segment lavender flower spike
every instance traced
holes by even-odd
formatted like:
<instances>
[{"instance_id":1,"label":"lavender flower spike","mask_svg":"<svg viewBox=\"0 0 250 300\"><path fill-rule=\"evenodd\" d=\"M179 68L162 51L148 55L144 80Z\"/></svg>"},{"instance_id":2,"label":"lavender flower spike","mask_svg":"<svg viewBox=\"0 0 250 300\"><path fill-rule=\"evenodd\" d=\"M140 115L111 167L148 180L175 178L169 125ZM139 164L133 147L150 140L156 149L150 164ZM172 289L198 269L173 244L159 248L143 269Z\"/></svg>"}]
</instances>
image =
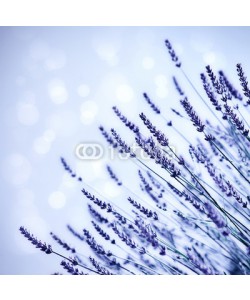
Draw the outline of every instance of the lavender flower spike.
<instances>
[{"instance_id":1,"label":"lavender flower spike","mask_svg":"<svg viewBox=\"0 0 250 300\"><path fill-rule=\"evenodd\" d=\"M19 229L22 234L34 245L42 251L46 253L46 254L50 254L53 253L52 247L49 245L45 245L47 244L40 241L31 234L27 229L22 226Z\"/></svg>"},{"instance_id":2,"label":"lavender flower spike","mask_svg":"<svg viewBox=\"0 0 250 300\"><path fill-rule=\"evenodd\" d=\"M173 76L173 80L175 87L181 97L182 95L183 97L184 93L181 88L176 78Z\"/></svg>"},{"instance_id":3,"label":"lavender flower spike","mask_svg":"<svg viewBox=\"0 0 250 300\"><path fill-rule=\"evenodd\" d=\"M110 166L106 165L108 166L106 167L109 174L112 179L116 182L118 186L121 186L122 184L121 180L120 182L119 180L112 170Z\"/></svg>"},{"instance_id":4,"label":"lavender flower spike","mask_svg":"<svg viewBox=\"0 0 250 300\"><path fill-rule=\"evenodd\" d=\"M238 90L231 84L225 75L223 71L220 70L219 73L220 77L222 77L224 82L226 86L230 92L234 97L235 98L241 101L242 101L243 98L242 97Z\"/></svg>"},{"instance_id":5,"label":"lavender flower spike","mask_svg":"<svg viewBox=\"0 0 250 300\"><path fill-rule=\"evenodd\" d=\"M248 87L247 77L245 77L241 64L238 64L236 65L239 78L239 79L241 83L241 85L243 89L244 95L248 98L247 103L249 106L250 104L250 89Z\"/></svg>"},{"instance_id":6,"label":"lavender flower spike","mask_svg":"<svg viewBox=\"0 0 250 300\"><path fill-rule=\"evenodd\" d=\"M218 212L215 209L209 202L205 202L204 205L207 210L207 215L215 224L218 228L224 228L226 227L226 223L225 222ZM223 233L224 235L228 235L229 234L228 230L224 230Z\"/></svg>"},{"instance_id":7,"label":"lavender flower spike","mask_svg":"<svg viewBox=\"0 0 250 300\"><path fill-rule=\"evenodd\" d=\"M139 133L139 129L136 125L131 122L120 112L116 106L113 106L112 108L115 113L119 118L125 125L127 127L135 133Z\"/></svg>"},{"instance_id":8,"label":"lavender flower spike","mask_svg":"<svg viewBox=\"0 0 250 300\"><path fill-rule=\"evenodd\" d=\"M78 270L78 268L76 268L70 263L64 260L61 263L61 264L65 270L69 273L73 275L87 275L89 274L84 274L83 272Z\"/></svg>"},{"instance_id":9,"label":"lavender flower spike","mask_svg":"<svg viewBox=\"0 0 250 300\"><path fill-rule=\"evenodd\" d=\"M143 95L145 99L150 106L153 110L155 112L158 114L160 114L160 110L159 109L151 100L146 93L143 93Z\"/></svg>"},{"instance_id":10,"label":"lavender flower spike","mask_svg":"<svg viewBox=\"0 0 250 300\"><path fill-rule=\"evenodd\" d=\"M139 115L142 120L146 126L153 135L157 140L161 146L168 146L168 140L163 133L156 129L156 128L150 121L145 115L145 114L142 113Z\"/></svg>"},{"instance_id":11,"label":"lavender flower spike","mask_svg":"<svg viewBox=\"0 0 250 300\"><path fill-rule=\"evenodd\" d=\"M169 40L165 40L165 45L167 48L171 58L173 62L175 62L176 67L180 68L181 66L181 62L180 62L178 57L172 47L171 42L170 44Z\"/></svg>"},{"instance_id":12,"label":"lavender flower spike","mask_svg":"<svg viewBox=\"0 0 250 300\"><path fill-rule=\"evenodd\" d=\"M121 151L122 149L125 153L129 153L131 157L135 157L135 155L132 151L130 147L123 141L114 129L111 129L111 132L114 137L114 138L117 142L121 148Z\"/></svg>"},{"instance_id":13,"label":"lavender flower spike","mask_svg":"<svg viewBox=\"0 0 250 300\"><path fill-rule=\"evenodd\" d=\"M194 110L192 106L188 100L186 96L184 99L180 101L186 112L192 121L194 126L196 127L198 132L203 132L205 127L205 125L203 124Z\"/></svg>"}]
</instances>

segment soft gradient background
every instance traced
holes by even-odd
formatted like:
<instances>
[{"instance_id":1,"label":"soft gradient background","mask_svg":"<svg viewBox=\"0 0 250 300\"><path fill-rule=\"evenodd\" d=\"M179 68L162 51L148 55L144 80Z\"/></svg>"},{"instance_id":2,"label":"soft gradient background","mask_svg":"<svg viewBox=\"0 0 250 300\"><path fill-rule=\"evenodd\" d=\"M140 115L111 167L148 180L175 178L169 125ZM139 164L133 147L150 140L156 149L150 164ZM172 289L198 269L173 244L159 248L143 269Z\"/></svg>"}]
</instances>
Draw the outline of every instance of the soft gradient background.
<instances>
[{"instance_id":1,"label":"soft gradient background","mask_svg":"<svg viewBox=\"0 0 250 300\"><path fill-rule=\"evenodd\" d=\"M184 87L188 86L181 75L171 62L164 44L165 38L169 38L183 63L184 69L199 91L202 91L199 75L207 64L211 64L215 70L223 69L230 79L234 79L238 87L235 64L241 62L246 72L250 77L250 28L239 27L80 27L0 27L1 52L0 59L0 98L1 146L0 153L1 195L0 218L1 229L0 266L0 274L49 274L58 270L58 259L48 256L33 248L20 234L18 229L20 225L26 226L37 236L43 240L50 241L49 233L51 230L67 238L65 224L70 223L80 228L87 222L88 216L85 203L80 191L81 185L65 174L58 158L63 155L83 179L106 197L120 202L119 192L115 186L111 184L105 170L105 163L110 160L107 150L104 158L97 161L80 161L75 154L75 149L78 144L84 142L97 142L106 145L98 130L100 123L107 129L114 127L121 133L123 128L114 115L111 107L116 104L125 115L137 124L141 124L137 114L143 111L150 112L143 99L142 93L147 92L162 110L166 119L174 121L179 129L192 140L191 127L187 127L171 114L170 107L179 108L178 98L172 85L171 76L176 75ZM136 175L129 166L130 162L122 162L117 159L112 164L127 186L133 186ZM199 101L193 97L201 117L207 117L207 112ZM172 142L177 151L181 152L184 145L173 136Z\"/></svg>"}]
</instances>

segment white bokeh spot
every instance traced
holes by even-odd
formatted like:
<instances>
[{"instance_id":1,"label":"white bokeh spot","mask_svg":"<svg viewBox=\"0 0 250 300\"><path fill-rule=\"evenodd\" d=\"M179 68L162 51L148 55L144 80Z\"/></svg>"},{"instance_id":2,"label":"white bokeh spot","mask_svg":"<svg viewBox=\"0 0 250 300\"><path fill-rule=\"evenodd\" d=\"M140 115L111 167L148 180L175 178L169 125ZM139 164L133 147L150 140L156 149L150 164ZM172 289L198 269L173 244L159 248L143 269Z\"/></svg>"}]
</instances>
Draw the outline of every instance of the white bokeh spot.
<instances>
[{"instance_id":1,"label":"white bokeh spot","mask_svg":"<svg viewBox=\"0 0 250 300\"><path fill-rule=\"evenodd\" d=\"M16 154L12 154L6 158L3 162L3 166L2 170L4 178L9 182L14 185L21 185L25 183L29 180L31 174L32 168L32 167L28 159L24 156L18 153L14 153Z\"/></svg>"},{"instance_id":2,"label":"white bokeh spot","mask_svg":"<svg viewBox=\"0 0 250 300\"><path fill-rule=\"evenodd\" d=\"M120 194L121 193L119 187L116 183L112 181L109 181L105 183L104 186L103 190L105 195L108 197L113 198L118 197Z\"/></svg>"},{"instance_id":3,"label":"white bokeh spot","mask_svg":"<svg viewBox=\"0 0 250 300\"><path fill-rule=\"evenodd\" d=\"M49 83L49 87L48 89L50 98L54 104L61 104L65 103L68 99L68 93L63 81L62 81L58 79L54 79Z\"/></svg>"},{"instance_id":4,"label":"white bokeh spot","mask_svg":"<svg viewBox=\"0 0 250 300\"><path fill-rule=\"evenodd\" d=\"M142 63L143 68L149 70L153 68L155 64L154 59L151 57L144 57Z\"/></svg>"},{"instance_id":5,"label":"white bokeh spot","mask_svg":"<svg viewBox=\"0 0 250 300\"><path fill-rule=\"evenodd\" d=\"M64 207L66 203L66 197L64 193L60 191L56 191L52 193L51 193L48 199L48 202L51 207L55 209L60 209Z\"/></svg>"},{"instance_id":6,"label":"white bokeh spot","mask_svg":"<svg viewBox=\"0 0 250 300\"><path fill-rule=\"evenodd\" d=\"M134 92L132 88L127 84L120 84L116 89L116 96L117 98L120 102L127 103L132 101L134 97Z\"/></svg>"},{"instance_id":7,"label":"white bokeh spot","mask_svg":"<svg viewBox=\"0 0 250 300\"><path fill-rule=\"evenodd\" d=\"M89 124L93 123L98 112L98 106L96 102L91 100L90 100L82 103L80 110L81 114L81 122L85 124Z\"/></svg>"},{"instance_id":8,"label":"white bokeh spot","mask_svg":"<svg viewBox=\"0 0 250 300\"><path fill-rule=\"evenodd\" d=\"M50 142L54 141L54 140L56 136L56 135L55 131L54 131L50 129L46 130L43 134L43 137L45 141Z\"/></svg>"},{"instance_id":9,"label":"white bokeh spot","mask_svg":"<svg viewBox=\"0 0 250 300\"><path fill-rule=\"evenodd\" d=\"M156 76L154 80L156 85L159 87L162 87L167 85L168 84L168 80L166 76L162 74L160 74Z\"/></svg>"},{"instance_id":10,"label":"white bokeh spot","mask_svg":"<svg viewBox=\"0 0 250 300\"><path fill-rule=\"evenodd\" d=\"M206 64L211 64L215 63L216 58L216 54L213 52L207 52L203 55L203 59Z\"/></svg>"},{"instance_id":11,"label":"white bokeh spot","mask_svg":"<svg viewBox=\"0 0 250 300\"><path fill-rule=\"evenodd\" d=\"M87 97L88 95L89 97L90 91L90 87L89 89L88 85L84 84L83 84L79 85L79 86L77 90L78 95L83 98Z\"/></svg>"},{"instance_id":12,"label":"white bokeh spot","mask_svg":"<svg viewBox=\"0 0 250 300\"><path fill-rule=\"evenodd\" d=\"M56 70L61 69L66 65L66 57L65 53L61 50L55 50L53 51L52 51L48 58L45 61L45 67L48 71L52 71Z\"/></svg>"},{"instance_id":13,"label":"white bokeh spot","mask_svg":"<svg viewBox=\"0 0 250 300\"><path fill-rule=\"evenodd\" d=\"M39 154L45 154L49 152L51 146L49 141L47 140L43 137L39 137L34 140L33 147L34 151Z\"/></svg>"}]
</instances>

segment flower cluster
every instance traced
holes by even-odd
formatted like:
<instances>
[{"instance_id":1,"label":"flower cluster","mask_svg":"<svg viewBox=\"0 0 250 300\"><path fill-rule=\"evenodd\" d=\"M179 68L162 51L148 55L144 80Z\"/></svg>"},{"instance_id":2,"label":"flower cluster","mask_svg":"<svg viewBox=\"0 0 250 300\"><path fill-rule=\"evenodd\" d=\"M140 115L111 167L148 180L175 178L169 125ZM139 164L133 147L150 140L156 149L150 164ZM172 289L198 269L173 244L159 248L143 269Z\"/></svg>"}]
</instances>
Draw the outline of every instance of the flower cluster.
<instances>
[{"instance_id":1,"label":"flower cluster","mask_svg":"<svg viewBox=\"0 0 250 300\"><path fill-rule=\"evenodd\" d=\"M210 66L206 66L206 73L200 75L203 90L203 94L198 91L184 69L170 42L166 39L165 44L172 59L186 82L193 90L192 97L198 97L209 111L202 121L186 96L190 92L186 84L172 76L172 89L178 93L177 97L182 97L180 102L188 117L184 116L176 109L169 107L167 111L164 103L159 103L164 110L160 110L146 93L142 95L151 109L149 117L142 112L135 119L128 120L117 107L113 105L113 110L120 122L130 129L129 134L133 136L143 155L130 146L118 134L114 126L110 133L101 126L99 128L108 145L127 155L126 164L112 160L106 166L106 170L96 182L92 182L93 186L73 171L65 159L61 158L62 166L69 176L75 178L81 186L79 195L85 200L82 204L86 213L83 217L84 224L67 225L67 233L78 240L77 248L51 232L52 246L42 242L35 237L24 227L20 227L20 233L37 248L47 254L58 255L62 260L61 265L63 272L75 275L86 275L85 272L103 275L122 274L203 274L207 275L228 274L250 274L250 241L249 214L250 156L249 152L250 142L248 123L250 96L247 79L240 64L237 64L237 72L243 94L247 99L246 104L240 92L223 71L214 72ZM115 182L119 187L113 197L107 196L106 180ZM60 252L54 250L58 243L64 249L75 254L74 258L66 257ZM182 130L191 119L193 126L189 136ZM167 128L169 139L174 132L175 152L164 132ZM173 122L163 114L168 111L176 118ZM150 133L149 137L142 136L144 125ZM139 127L135 125L140 118L143 123ZM199 139L200 131L206 141ZM154 124L150 121L153 114ZM185 92L180 87L185 86Z\"/></svg>"},{"instance_id":2,"label":"flower cluster","mask_svg":"<svg viewBox=\"0 0 250 300\"><path fill-rule=\"evenodd\" d=\"M122 151L124 151L126 153L130 154L131 157L135 157L135 155L132 151L130 147L123 141L114 129L111 129L111 132L114 138L120 147Z\"/></svg>"}]
</instances>

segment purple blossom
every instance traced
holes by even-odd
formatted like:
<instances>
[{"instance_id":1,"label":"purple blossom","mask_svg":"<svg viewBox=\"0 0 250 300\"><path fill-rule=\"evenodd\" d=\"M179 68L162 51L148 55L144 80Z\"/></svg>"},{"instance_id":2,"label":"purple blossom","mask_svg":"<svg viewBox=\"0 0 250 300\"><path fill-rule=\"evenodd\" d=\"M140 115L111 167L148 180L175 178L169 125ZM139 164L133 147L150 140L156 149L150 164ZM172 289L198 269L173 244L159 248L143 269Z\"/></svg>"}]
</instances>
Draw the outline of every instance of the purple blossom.
<instances>
[{"instance_id":1,"label":"purple blossom","mask_svg":"<svg viewBox=\"0 0 250 300\"><path fill-rule=\"evenodd\" d=\"M76 237L82 241L84 241L84 237L77 232L69 225L67 225L67 229Z\"/></svg>"},{"instance_id":2,"label":"purple blossom","mask_svg":"<svg viewBox=\"0 0 250 300\"><path fill-rule=\"evenodd\" d=\"M178 169L172 161L172 160L167 158L159 148L155 145L153 141L152 140L150 144L139 138L136 138L136 141L139 146L149 155L149 157L155 160L156 164L160 164L162 168L163 168L169 171L171 176L174 177L180 176L181 174L180 170Z\"/></svg>"},{"instance_id":3,"label":"purple blossom","mask_svg":"<svg viewBox=\"0 0 250 300\"><path fill-rule=\"evenodd\" d=\"M233 97L241 101L243 99L241 95L237 89L231 84L225 75L223 71L220 70L219 73L220 77L224 78L223 79L223 81L229 91Z\"/></svg>"},{"instance_id":4,"label":"purple blossom","mask_svg":"<svg viewBox=\"0 0 250 300\"><path fill-rule=\"evenodd\" d=\"M73 263L68 262L64 260L61 263L61 264L65 270L69 273L73 275L87 275L89 274L85 274L81 271L79 271L79 269L74 267L72 264Z\"/></svg>"},{"instance_id":5,"label":"purple blossom","mask_svg":"<svg viewBox=\"0 0 250 300\"><path fill-rule=\"evenodd\" d=\"M149 104L153 111L157 113L158 114L160 114L160 111L158 107L154 104L146 93L143 93L144 98L148 104Z\"/></svg>"},{"instance_id":6,"label":"purple blossom","mask_svg":"<svg viewBox=\"0 0 250 300\"><path fill-rule=\"evenodd\" d=\"M100 126L99 129L106 140L114 149L118 147L118 143L111 137L109 135L106 130L105 130L103 126ZM122 149L121 152L123 152Z\"/></svg>"},{"instance_id":7,"label":"purple blossom","mask_svg":"<svg viewBox=\"0 0 250 300\"><path fill-rule=\"evenodd\" d=\"M181 88L176 78L174 77L173 76L173 81L176 89L181 97L182 95L183 97L184 93Z\"/></svg>"},{"instance_id":8,"label":"purple blossom","mask_svg":"<svg viewBox=\"0 0 250 300\"><path fill-rule=\"evenodd\" d=\"M89 258L92 264L99 273L101 275L115 275L112 273L106 268L102 266L101 265L98 261L97 263L97 260L91 257Z\"/></svg>"},{"instance_id":9,"label":"purple blossom","mask_svg":"<svg viewBox=\"0 0 250 300\"><path fill-rule=\"evenodd\" d=\"M211 81L213 86L218 94L222 94L223 92L223 88L220 83L217 79L212 70L210 66L208 66L210 65L206 66L206 70L209 77Z\"/></svg>"},{"instance_id":10,"label":"purple blossom","mask_svg":"<svg viewBox=\"0 0 250 300\"><path fill-rule=\"evenodd\" d=\"M96 223L93 221L91 221L91 222L98 233L106 240L110 240L110 236Z\"/></svg>"},{"instance_id":11,"label":"purple blossom","mask_svg":"<svg viewBox=\"0 0 250 300\"><path fill-rule=\"evenodd\" d=\"M207 215L215 224L218 228L222 228L227 227L227 225L225 221L222 217L213 206L209 202L205 202L204 205L207 211Z\"/></svg>"},{"instance_id":12,"label":"purple blossom","mask_svg":"<svg viewBox=\"0 0 250 300\"><path fill-rule=\"evenodd\" d=\"M139 129L136 125L129 121L128 120L118 109L116 106L113 106L112 108L115 113L119 118L125 125L127 127L135 133L139 133Z\"/></svg>"},{"instance_id":13,"label":"purple blossom","mask_svg":"<svg viewBox=\"0 0 250 300\"><path fill-rule=\"evenodd\" d=\"M104 217L98 212L90 205L88 203L88 206L90 213L95 219L96 220L101 223L108 223L108 220Z\"/></svg>"},{"instance_id":14,"label":"purple blossom","mask_svg":"<svg viewBox=\"0 0 250 300\"><path fill-rule=\"evenodd\" d=\"M110 166L106 165L108 166L106 167L109 174L112 179L116 182L119 187L120 185L121 187L122 183L117 177L112 170Z\"/></svg>"},{"instance_id":15,"label":"purple blossom","mask_svg":"<svg viewBox=\"0 0 250 300\"><path fill-rule=\"evenodd\" d=\"M167 48L171 58L173 62L175 62L176 67L180 68L181 67L181 63L178 57L173 49L171 44L169 40L165 40L165 45Z\"/></svg>"},{"instance_id":16,"label":"purple blossom","mask_svg":"<svg viewBox=\"0 0 250 300\"><path fill-rule=\"evenodd\" d=\"M128 235L123 232L119 230L115 222L113 222L110 224L112 229L115 233L116 234L117 234L119 238L131 248L133 249L138 247L137 246L135 242L131 239L128 236Z\"/></svg>"},{"instance_id":17,"label":"purple blossom","mask_svg":"<svg viewBox=\"0 0 250 300\"><path fill-rule=\"evenodd\" d=\"M128 197L128 201L141 212L149 218L151 218L155 220L158 220L159 219L157 213L144 207L144 206L137 202L133 199L130 197Z\"/></svg>"},{"instance_id":18,"label":"purple blossom","mask_svg":"<svg viewBox=\"0 0 250 300\"><path fill-rule=\"evenodd\" d=\"M121 148L121 150L125 152L126 153L130 154L131 157L135 157L135 155L132 151L130 147L123 141L114 129L111 129L112 134L114 138L118 144Z\"/></svg>"},{"instance_id":19,"label":"purple blossom","mask_svg":"<svg viewBox=\"0 0 250 300\"><path fill-rule=\"evenodd\" d=\"M156 129L156 127L152 125L152 124L142 112L140 115L139 115L142 120L146 126L152 134L157 140L161 146L168 146L168 140L162 132Z\"/></svg>"},{"instance_id":20,"label":"purple blossom","mask_svg":"<svg viewBox=\"0 0 250 300\"><path fill-rule=\"evenodd\" d=\"M77 177L76 175L72 170L68 164L67 164L66 160L62 157L61 158L61 162L64 168L71 176L72 177L73 177L75 178L76 176L78 180L78 181L82 181L82 178L81 177Z\"/></svg>"},{"instance_id":21,"label":"purple blossom","mask_svg":"<svg viewBox=\"0 0 250 300\"><path fill-rule=\"evenodd\" d=\"M213 92L212 88L208 82L204 74L201 74L201 78L203 85L205 91L213 106L215 106L216 110L221 111L221 106L216 98L216 96Z\"/></svg>"},{"instance_id":22,"label":"purple blossom","mask_svg":"<svg viewBox=\"0 0 250 300\"><path fill-rule=\"evenodd\" d=\"M242 132L243 136L248 137L249 131L249 129L245 129L245 127L243 121L240 121L239 117L237 115L234 111L229 105L225 104L224 106L226 115L229 117L232 122L236 127L238 130Z\"/></svg>"},{"instance_id":23,"label":"purple blossom","mask_svg":"<svg viewBox=\"0 0 250 300\"><path fill-rule=\"evenodd\" d=\"M50 232L50 234L55 241L65 249L68 251L73 252L71 253L75 253L76 252L75 248L74 248L70 246L65 242L60 239L59 237L52 232Z\"/></svg>"},{"instance_id":24,"label":"purple blossom","mask_svg":"<svg viewBox=\"0 0 250 300\"><path fill-rule=\"evenodd\" d=\"M86 240L87 243L90 247L96 254L108 257L112 256L112 253L109 251L105 251L105 250L102 245L98 244L94 238L90 233L88 230L84 229L83 228L83 232L85 236Z\"/></svg>"},{"instance_id":25,"label":"purple blossom","mask_svg":"<svg viewBox=\"0 0 250 300\"><path fill-rule=\"evenodd\" d=\"M195 156L197 162L200 163L204 164L208 159L206 156L199 147L197 149L191 145L189 147L189 152L193 160Z\"/></svg>"},{"instance_id":26,"label":"purple blossom","mask_svg":"<svg viewBox=\"0 0 250 300\"><path fill-rule=\"evenodd\" d=\"M140 236L141 236L147 240L153 247L157 247L159 246L159 242L158 241L156 232L153 230L150 224L146 224L140 216L137 216L137 219L135 220L135 224L138 228L140 231Z\"/></svg>"},{"instance_id":27,"label":"purple blossom","mask_svg":"<svg viewBox=\"0 0 250 300\"><path fill-rule=\"evenodd\" d=\"M82 191L85 196L95 204L101 208L102 209L104 209L108 212L106 213L111 213L123 224L127 223L126 222L126 218L124 217L115 210L111 205L112 204L107 203L103 201L91 194L86 190L83 187Z\"/></svg>"},{"instance_id":28,"label":"purple blossom","mask_svg":"<svg viewBox=\"0 0 250 300\"><path fill-rule=\"evenodd\" d=\"M249 106L250 104L250 89L248 87L248 83L247 78L244 73L241 64L238 64L236 65L239 79L245 96L248 98L247 103Z\"/></svg>"},{"instance_id":29,"label":"purple blossom","mask_svg":"<svg viewBox=\"0 0 250 300\"><path fill-rule=\"evenodd\" d=\"M192 253L191 249L189 250L188 248L187 253L187 255L191 262L200 270L206 275L214 275L213 269L205 264L204 261L200 261L200 259L193 253Z\"/></svg>"},{"instance_id":30,"label":"purple blossom","mask_svg":"<svg viewBox=\"0 0 250 300\"><path fill-rule=\"evenodd\" d=\"M47 254L49 254L53 253L53 251L51 245L47 245L47 244L42 242L35 237L25 228L22 225L19 229L22 235L23 233L24 237L28 239L34 246Z\"/></svg>"},{"instance_id":31,"label":"purple blossom","mask_svg":"<svg viewBox=\"0 0 250 300\"><path fill-rule=\"evenodd\" d=\"M194 110L192 106L188 100L186 96L184 99L180 101L185 110L187 114L190 118L193 123L193 124L197 129L198 132L203 132L205 127L205 125L203 124L198 116Z\"/></svg>"}]
</instances>

